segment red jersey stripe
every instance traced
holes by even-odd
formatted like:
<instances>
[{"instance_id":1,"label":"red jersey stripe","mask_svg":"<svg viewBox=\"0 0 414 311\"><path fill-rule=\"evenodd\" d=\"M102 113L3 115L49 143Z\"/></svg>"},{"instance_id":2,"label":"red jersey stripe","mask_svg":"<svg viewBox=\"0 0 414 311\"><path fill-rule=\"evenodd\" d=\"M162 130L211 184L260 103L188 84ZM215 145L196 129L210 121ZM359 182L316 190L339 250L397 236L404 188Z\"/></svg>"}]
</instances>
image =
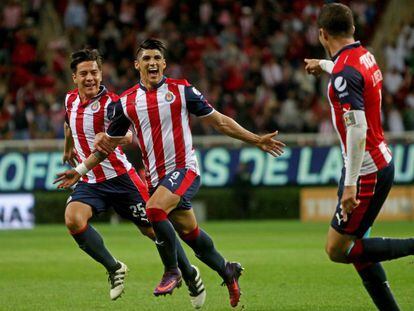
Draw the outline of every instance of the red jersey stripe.
<instances>
[{"instance_id":1,"label":"red jersey stripe","mask_svg":"<svg viewBox=\"0 0 414 311\"><path fill-rule=\"evenodd\" d=\"M181 115L182 103L180 93L176 84L169 84L168 87L170 91L174 94L176 99L170 106L172 122L173 130L174 141L175 153L175 158L176 168L185 168L186 163L185 162L185 145L182 124L182 119Z\"/></svg>"},{"instance_id":2,"label":"red jersey stripe","mask_svg":"<svg viewBox=\"0 0 414 311\"><path fill-rule=\"evenodd\" d=\"M158 105L157 95L157 91L146 91L147 110L151 127L151 131L153 146L155 152L156 168L158 175L158 180L161 180L165 175L165 162L163 140L163 135L162 131Z\"/></svg>"},{"instance_id":3,"label":"red jersey stripe","mask_svg":"<svg viewBox=\"0 0 414 311\"><path fill-rule=\"evenodd\" d=\"M129 117L132 121L135 127L135 131L136 131L141 150L144 163L147 169L149 168L149 162L147 152L146 150L142 132L139 119L138 116L136 104L135 100L137 95L137 91L135 90L127 95L126 102L126 111ZM147 182L150 188L151 186L152 188L151 180L150 176L147 176Z\"/></svg>"},{"instance_id":4,"label":"red jersey stripe","mask_svg":"<svg viewBox=\"0 0 414 311\"><path fill-rule=\"evenodd\" d=\"M81 147L83 153L86 159L88 157L90 153L90 149L86 139L83 127L84 115L85 106L84 106L80 103L79 103L77 111L76 120L76 130L78 138L79 143ZM83 181L88 182L89 178L85 175L82 177Z\"/></svg>"},{"instance_id":5,"label":"red jersey stripe","mask_svg":"<svg viewBox=\"0 0 414 311\"><path fill-rule=\"evenodd\" d=\"M148 201L150 197L148 191L148 189L146 185L141 179L134 168L131 168L128 172L129 177L130 177L137 189L141 196L145 201L146 202Z\"/></svg>"},{"instance_id":6,"label":"red jersey stripe","mask_svg":"<svg viewBox=\"0 0 414 311\"><path fill-rule=\"evenodd\" d=\"M99 99L99 110L94 113L93 114L93 123L94 133L96 134L105 130L103 121L104 119L105 109L106 97L104 96ZM100 180L104 180L105 178L105 174L101 166L97 165L93 170L94 173L97 181ZM84 152L86 157L88 157L91 152L91 151L88 145L88 154L86 154L84 150Z\"/></svg>"}]
</instances>

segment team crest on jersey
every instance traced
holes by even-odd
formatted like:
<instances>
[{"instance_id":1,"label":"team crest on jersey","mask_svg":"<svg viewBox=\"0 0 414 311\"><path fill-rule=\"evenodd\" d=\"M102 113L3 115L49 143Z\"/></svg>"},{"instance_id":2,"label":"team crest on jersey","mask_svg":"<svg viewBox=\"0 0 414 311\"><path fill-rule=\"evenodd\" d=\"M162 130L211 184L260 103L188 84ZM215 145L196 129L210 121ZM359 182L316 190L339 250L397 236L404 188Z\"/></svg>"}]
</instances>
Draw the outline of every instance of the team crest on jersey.
<instances>
[{"instance_id":1,"label":"team crest on jersey","mask_svg":"<svg viewBox=\"0 0 414 311\"><path fill-rule=\"evenodd\" d=\"M96 101L92 103L90 107L91 107L92 112L94 112L94 113L98 111L99 111L100 107L100 105L99 101Z\"/></svg>"},{"instance_id":2,"label":"team crest on jersey","mask_svg":"<svg viewBox=\"0 0 414 311\"><path fill-rule=\"evenodd\" d=\"M171 103L175 101L175 95L170 91L168 92L167 92L165 96L165 100L167 103Z\"/></svg>"}]
</instances>

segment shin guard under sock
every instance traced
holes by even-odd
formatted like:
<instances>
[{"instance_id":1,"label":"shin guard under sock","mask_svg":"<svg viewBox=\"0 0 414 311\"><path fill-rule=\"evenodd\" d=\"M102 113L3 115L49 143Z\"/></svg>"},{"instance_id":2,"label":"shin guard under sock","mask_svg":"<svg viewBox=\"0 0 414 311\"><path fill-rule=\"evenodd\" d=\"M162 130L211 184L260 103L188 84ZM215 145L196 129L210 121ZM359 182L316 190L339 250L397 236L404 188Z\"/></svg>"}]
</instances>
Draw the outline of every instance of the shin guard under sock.
<instances>
[{"instance_id":1,"label":"shin guard under sock","mask_svg":"<svg viewBox=\"0 0 414 311\"><path fill-rule=\"evenodd\" d=\"M197 227L197 228L188 234L180 236L193 250L198 258L208 266L219 273L222 278L226 278L225 271L225 260L221 254L215 249L214 244L212 240L207 233Z\"/></svg>"},{"instance_id":2,"label":"shin guard under sock","mask_svg":"<svg viewBox=\"0 0 414 311\"><path fill-rule=\"evenodd\" d=\"M175 231L172 225L168 219L167 215L162 209L154 208L147 208L147 216L153 227L154 231L156 235L156 240L155 242L163 263L164 265L165 271L170 270L177 269L177 259L176 236Z\"/></svg>"},{"instance_id":3,"label":"shin guard under sock","mask_svg":"<svg viewBox=\"0 0 414 311\"><path fill-rule=\"evenodd\" d=\"M84 228L79 231L75 232L71 232L72 237L73 237L81 249L98 262L102 264L108 271L112 271L116 270L120 268L120 264L116 260L109 252L106 248L103 241L102 237L100 235L91 225L87 224Z\"/></svg>"},{"instance_id":4,"label":"shin guard under sock","mask_svg":"<svg viewBox=\"0 0 414 311\"><path fill-rule=\"evenodd\" d=\"M400 310L396 301L392 293L388 283L384 269L380 263L362 264L356 263L354 265L363 282L364 286L375 304L380 311L396 311Z\"/></svg>"}]
</instances>

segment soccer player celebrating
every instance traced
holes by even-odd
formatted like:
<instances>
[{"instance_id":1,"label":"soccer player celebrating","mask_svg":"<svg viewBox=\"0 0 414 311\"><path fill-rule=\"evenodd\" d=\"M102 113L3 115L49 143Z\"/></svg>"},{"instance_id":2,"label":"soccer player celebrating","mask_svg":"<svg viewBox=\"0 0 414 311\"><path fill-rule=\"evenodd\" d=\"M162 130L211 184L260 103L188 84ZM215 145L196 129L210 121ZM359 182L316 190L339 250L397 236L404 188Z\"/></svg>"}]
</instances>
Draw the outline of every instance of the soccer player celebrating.
<instances>
[{"instance_id":1,"label":"soccer player celebrating","mask_svg":"<svg viewBox=\"0 0 414 311\"><path fill-rule=\"evenodd\" d=\"M166 269L161 281L154 291L156 296L172 292L181 282L181 274L177 266L177 257L175 228L181 237L194 251L197 257L220 275L229 292L231 306L237 306L241 294L238 280L243 269L239 263L226 261L216 249L210 236L198 226L190 201L200 187L199 169L193 147L189 119L189 113L196 115L222 133L254 145L274 156L282 155L284 143L273 139L277 132L261 136L252 133L242 127L232 119L214 110L200 92L185 80L177 80L165 77L163 73L166 66L164 43L155 39L147 39L139 47L136 54L135 67L140 73L140 82L122 95L119 103L116 104L111 122L107 131L96 136L95 147L99 153L109 154L120 142L132 123L137 134L146 172L147 182L151 196L147 203L147 214L156 234L157 240L163 247ZM63 173L61 186L66 187L74 183L80 177L74 170ZM85 163L86 169L91 169L100 160L92 155Z\"/></svg>"},{"instance_id":2,"label":"soccer player celebrating","mask_svg":"<svg viewBox=\"0 0 414 311\"><path fill-rule=\"evenodd\" d=\"M355 30L352 12L346 5L336 4L324 4L318 19L320 41L334 62L326 60L306 59L306 69L309 73L317 75L324 71L331 74L328 90L329 101L331 106L333 124L339 135L345 164L339 185L338 202L327 237L326 251L332 261L340 263L352 263L360 276L366 289L379 310L399 310L388 283L385 272L380 262L414 254L414 239L369 238L370 229L382 206L392 186L394 175L394 167L391 153L385 141L381 124L381 103L382 75L373 55L360 45L360 41L355 41L353 35Z\"/></svg>"},{"instance_id":3,"label":"soccer player celebrating","mask_svg":"<svg viewBox=\"0 0 414 311\"><path fill-rule=\"evenodd\" d=\"M114 258L106 248L100 235L88 222L94 213L99 213L107 210L112 206L119 215L133 222L143 234L155 241L155 234L147 217L145 209L145 204L149 197L147 186L139 177L120 147L116 147L101 163L88 172L84 167L81 162L85 161L92 152L95 135L107 129L109 122L108 115L112 115L115 103L119 100L118 96L110 92L101 84L102 76L102 61L97 50L84 49L73 53L70 66L73 72L72 76L77 89L68 93L65 102L66 113L65 134L65 144L63 160L73 166L77 160L80 164L75 170L84 177L77 185L68 200L65 213L65 222L71 234L81 249L101 264L107 269L111 285L110 298L114 300L122 295L124 288L124 280L127 270L127 266ZM190 265L179 242L176 243L179 266L188 285L193 306L199 308L203 305L205 298L204 286L197 268ZM132 135L131 131L126 131L125 136L119 139L118 144L125 144L132 142Z\"/></svg>"}]
</instances>

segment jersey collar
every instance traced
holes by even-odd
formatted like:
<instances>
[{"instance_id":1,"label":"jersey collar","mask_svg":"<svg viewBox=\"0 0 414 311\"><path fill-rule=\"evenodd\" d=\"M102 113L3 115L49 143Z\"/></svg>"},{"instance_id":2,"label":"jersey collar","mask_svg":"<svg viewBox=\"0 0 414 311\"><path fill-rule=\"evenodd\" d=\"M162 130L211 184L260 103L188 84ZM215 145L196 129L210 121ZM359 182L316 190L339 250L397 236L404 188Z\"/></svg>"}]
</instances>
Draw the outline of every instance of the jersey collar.
<instances>
[{"instance_id":1,"label":"jersey collar","mask_svg":"<svg viewBox=\"0 0 414 311\"><path fill-rule=\"evenodd\" d=\"M100 85L98 93L95 96L83 103L81 104L83 105L87 105L93 101L97 100L98 99L107 93L107 89L104 85ZM80 98L79 92L78 94L79 98Z\"/></svg>"},{"instance_id":2,"label":"jersey collar","mask_svg":"<svg viewBox=\"0 0 414 311\"><path fill-rule=\"evenodd\" d=\"M156 89L157 89L166 82L166 78L167 80L166 76L163 76L159 83L156 85ZM141 80L139 83L140 88L144 90L144 91L148 91L147 89L142 82Z\"/></svg>"},{"instance_id":3,"label":"jersey collar","mask_svg":"<svg viewBox=\"0 0 414 311\"><path fill-rule=\"evenodd\" d=\"M361 45L360 41L357 41L350 44L346 45L339 50L332 58L332 62L333 61L335 62L336 60L343 51L361 46Z\"/></svg>"}]
</instances>

